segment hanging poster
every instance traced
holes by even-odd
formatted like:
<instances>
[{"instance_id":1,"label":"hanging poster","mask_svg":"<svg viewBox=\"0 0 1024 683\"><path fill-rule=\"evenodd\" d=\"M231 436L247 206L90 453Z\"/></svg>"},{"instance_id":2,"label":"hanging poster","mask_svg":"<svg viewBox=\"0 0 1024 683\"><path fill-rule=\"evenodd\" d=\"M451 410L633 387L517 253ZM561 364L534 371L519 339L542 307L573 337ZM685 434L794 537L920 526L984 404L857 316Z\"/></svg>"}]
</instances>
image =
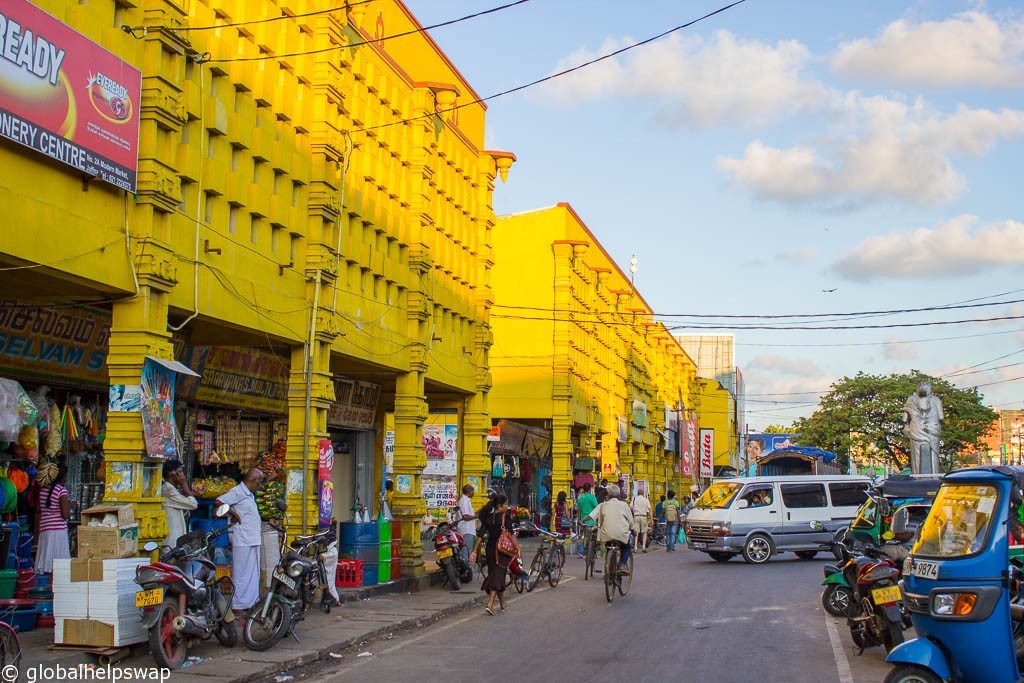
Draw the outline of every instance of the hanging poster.
<instances>
[{"instance_id":1,"label":"hanging poster","mask_svg":"<svg viewBox=\"0 0 1024 683\"><path fill-rule=\"evenodd\" d=\"M324 529L330 527L333 511L333 504L334 488L332 473L334 462L333 446L331 440L319 440L319 449L318 470L320 485L318 513L320 529Z\"/></svg>"},{"instance_id":2,"label":"hanging poster","mask_svg":"<svg viewBox=\"0 0 1024 683\"><path fill-rule=\"evenodd\" d=\"M385 432L383 443L383 455L385 474L392 474L394 471L394 455L395 433L392 429Z\"/></svg>"},{"instance_id":3,"label":"hanging poster","mask_svg":"<svg viewBox=\"0 0 1024 683\"><path fill-rule=\"evenodd\" d=\"M621 416L617 416L617 440L621 443L626 443L629 439L629 425L627 417L619 415Z\"/></svg>"},{"instance_id":4,"label":"hanging poster","mask_svg":"<svg viewBox=\"0 0 1024 683\"><path fill-rule=\"evenodd\" d=\"M427 464L423 471L424 475L440 475L453 477L457 475L458 461L458 424L444 424L444 414L431 417L440 421L436 423L424 425L422 429L422 443L427 459Z\"/></svg>"},{"instance_id":5,"label":"hanging poster","mask_svg":"<svg viewBox=\"0 0 1024 683\"><path fill-rule=\"evenodd\" d=\"M709 478L713 476L715 447L715 433L713 429L699 429L699 476L703 478Z\"/></svg>"},{"instance_id":6,"label":"hanging poster","mask_svg":"<svg viewBox=\"0 0 1024 683\"><path fill-rule=\"evenodd\" d=\"M427 508L447 510L457 505L457 481L452 477L422 476L421 481L421 491Z\"/></svg>"},{"instance_id":7,"label":"hanging poster","mask_svg":"<svg viewBox=\"0 0 1024 683\"><path fill-rule=\"evenodd\" d=\"M173 412L174 391L176 379L175 373L163 365L147 357L143 367L141 387L142 393L142 411L143 429L147 455L151 457L162 458L177 457Z\"/></svg>"}]
</instances>

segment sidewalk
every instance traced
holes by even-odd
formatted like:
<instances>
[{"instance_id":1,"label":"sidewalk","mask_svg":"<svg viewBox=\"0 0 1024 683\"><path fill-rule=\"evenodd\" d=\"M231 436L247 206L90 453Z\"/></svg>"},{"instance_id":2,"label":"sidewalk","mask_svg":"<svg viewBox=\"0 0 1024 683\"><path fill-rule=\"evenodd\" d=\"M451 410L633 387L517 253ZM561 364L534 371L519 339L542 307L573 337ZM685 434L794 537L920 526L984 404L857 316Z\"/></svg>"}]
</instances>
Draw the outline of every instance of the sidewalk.
<instances>
[{"instance_id":1,"label":"sidewalk","mask_svg":"<svg viewBox=\"0 0 1024 683\"><path fill-rule=\"evenodd\" d=\"M267 652L253 652L240 644L234 648L223 648L214 638L197 646L189 655L201 660L171 674L170 681L217 683L270 680L288 670L339 654L345 649L405 630L418 628L449 615L471 608L485 600L478 578L457 593L440 586L441 576L434 571L421 579L400 581L379 586L339 590L343 603L325 615L315 606L296 628L300 643L288 637ZM96 663L96 656L83 652L47 649L53 638L53 629L37 629L21 635L23 651L22 668L38 666L67 668ZM131 656L111 665L119 669L156 667L146 643L132 647ZM346 657L354 657L356 653L345 653Z\"/></svg>"}]
</instances>

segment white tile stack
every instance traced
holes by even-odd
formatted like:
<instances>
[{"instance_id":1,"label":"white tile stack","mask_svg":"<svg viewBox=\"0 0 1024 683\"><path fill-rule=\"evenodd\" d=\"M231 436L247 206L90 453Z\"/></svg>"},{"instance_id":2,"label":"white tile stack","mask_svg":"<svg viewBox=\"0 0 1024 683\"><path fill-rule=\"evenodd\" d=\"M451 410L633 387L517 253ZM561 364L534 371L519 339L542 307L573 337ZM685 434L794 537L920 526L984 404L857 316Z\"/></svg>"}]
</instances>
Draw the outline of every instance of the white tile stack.
<instances>
[{"instance_id":1,"label":"white tile stack","mask_svg":"<svg viewBox=\"0 0 1024 683\"><path fill-rule=\"evenodd\" d=\"M138 610L135 606L135 592L141 588L134 582L137 567L149 563L147 558L102 559L102 580L71 582L71 560L55 560L53 577L55 630L55 643L64 643L64 623L66 619L86 619L112 625L114 630L114 646L123 646L143 642L147 639L147 633L142 627ZM94 565L101 561L93 560Z\"/></svg>"}]
</instances>

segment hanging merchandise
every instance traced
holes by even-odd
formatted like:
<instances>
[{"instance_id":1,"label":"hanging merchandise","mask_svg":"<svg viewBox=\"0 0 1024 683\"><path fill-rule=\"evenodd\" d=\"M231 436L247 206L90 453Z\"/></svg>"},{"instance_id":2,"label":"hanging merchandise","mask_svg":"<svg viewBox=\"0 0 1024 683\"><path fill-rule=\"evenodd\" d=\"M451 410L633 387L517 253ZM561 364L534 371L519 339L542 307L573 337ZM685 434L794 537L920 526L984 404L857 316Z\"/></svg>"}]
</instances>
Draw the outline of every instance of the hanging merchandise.
<instances>
[{"instance_id":1,"label":"hanging merchandise","mask_svg":"<svg viewBox=\"0 0 1024 683\"><path fill-rule=\"evenodd\" d=\"M276 505L278 499L284 496L285 487L283 482L279 481L269 481L257 492L255 497L260 516L264 520L281 520L284 516L284 512L278 509Z\"/></svg>"},{"instance_id":2,"label":"hanging merchandise","mask_svg":"<svg viewBox=\"0 0 1024 683\"><path fill-rule=\"evenodd\" d=\"M44 451L45 455L50 458L55 457L60 451L62 445L61 424L61 413L55 401L51 401L49 405L48 414L48 427Z\"/></svg>"},{"instance_id":3,"label":"hanging merchandise","mask_svg":"<svg viewBox=\"0 0 1024 683\"><path fill-rule=\"evenodd\" d=\"M497 478L503 478L505 475L503 460L502 456L495 456L493 460L492 471L492 477Z\"/></svg>"},{"instance_id":4,"label":"hanging merchandise","mask_svg":"<svg viewBox=\"0 0 1024 683\"><path fill-rule=\"evenodd\" d=\"M18 442L18 446L15 451L15 454L33 463L38 462L39 432L34 420L32 423L23 425L19 431Z\"/></svg>"},{"instance_id":5,"label":"hanging merchandise","mask_svg":"<svg viewBox=\"0 0 1024 683\"><path fill-rule=\"evenodd\" d=\"M4 504L2 510L3 514L9 514L14 512L17 507L17 490L13 482L7 478L2 478L0 481L4 490Z\"/></svg>"},{"instance_id":6,"label":"hanging merchandise","mask_svg":"<svg viewBox=\"0 0 1024 683\"><path fill-rule=\"evenodd\" d=\"M12 442L19 439L22 426L28 424L34 424L38 419L38 411L31 399L18 382L8 379L0 378L0 441Z\"/></svg>"},{"instance_id":7,"label":"hanging merchandise","mask_svg":"<svg viewBox=\"0 0 1024 683\"><path fill-rule=\"evenodd\" d=\"M28 488L29 482L29 477L26 471L13 467L7 472L7 477L15 486L16 491L20 494Z\"/></svg>"}]
</instances>

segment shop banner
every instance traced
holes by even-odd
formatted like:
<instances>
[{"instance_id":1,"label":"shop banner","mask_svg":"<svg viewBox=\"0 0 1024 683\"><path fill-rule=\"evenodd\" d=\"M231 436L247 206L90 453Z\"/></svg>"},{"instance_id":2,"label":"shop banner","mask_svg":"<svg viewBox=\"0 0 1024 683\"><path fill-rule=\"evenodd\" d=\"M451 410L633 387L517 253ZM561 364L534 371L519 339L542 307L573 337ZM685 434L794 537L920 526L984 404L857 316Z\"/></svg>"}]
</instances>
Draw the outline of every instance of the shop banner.
<instances>
[{"instance_id":1,"label":"shop banner","mask_svg":"<svg viewBox=\"0 0 1024 683\"><path fill-rule=\"evenodd\" d=\"M383 457L385 472L387 474L392 474L394 471L394 461L395 433L392 429L385 432L383 443Z\"/></svg>"},{"instance_id":2,"label":"shop banner","mask_svg":"<svg viewBox=\"0 0 1024 683\"><path fill-rule=\"evenodd\" d=\"M634 399L632 403L632 421L634 425L644 428L647 427L648 419L647 404L639 399Z\"/></svg>"},{"instance_id":3,"label":"shop banner","mask_svg":"<svg viewBox=\"0 0 1024 683\"><path fill-rule=\"evenodd\" d=\"M457 506L458 492L457 480L453 477L423 476L421 480L421 491L427 508L433 510L439 509L446 510Z\"/></svg>"},{"instance_id":4,"label":"shop banner","mask_svg":"<svg viewBox=\"0 0 1024 683\"><path fill-rule=\"evenodd\" d=\"M458 463L458 424L427 424L422 427L422 444L427 457L427 465L422 472L426 475L456 476Z\"/></svg>"},{"instance_id":5,"label":"shop banner","mask_svg":"<svg viewBox=\"0 0 1024 683\"><path fill-rule=\"evenodd\" d=\"M627 416L617 416L617 440L621 443L625 443L629 441L629 424Z\"/></svg>"},{"instance_id":6,"label":"shop banner","mask_svg":"<svg viewBox=\"0 0 1024 683\"><path fill-rule=\"evenodd\" d=\"M147 359L144 364L141 378L142 398L142 414L144 438L148 457L158 458L173 458L178 457L175 435L175 429L173 413L173 405L175 393L176 373L151 359Z\"/></svg>"},{"instance_id":7,"label":"shop banner","mask_svg":"<svg viewBox=\"0 0 1024 683\"><path fill-rule=\"evenodd\" d=\"M327 418L327 425L356 429L369 430L374 428L381 387L377 384L344 378L334 378L335 400L328 409Z\"/></svg>"},{"instance_id":8,"label":"shop banner","mask_svg":"<svg viewBox=\"0 0 1024 683\"><path fill-rule=\"evenodd\" d=\"M45 381L54 378L104 389L108 386L106 362L110 331L111 313L98 309L68 310L23 307L12 301L0 302L0 374Z\"/></svg>"},{"instance_id":9,"label":"shop banner","mask_svg":"<svg viewBox=\"0 0 1024 683\"><path fill-rule=\"evenodd\" d=\"M332 475L334 460L334 453L331 439L319 440L318 474L320 485L318 510L319 520L319 528L324 529L330 527L333 512L334 488Z\"/></svg>"},{"instance_id":10,"label":"shop banner","mask_svg":"<svg viewBox=\"0 0 1024 683\"><path fill-rule=\"evenodd\" d=\"M684 420L682 425L683 429L681 433L681 475L684 477L694 477L694 468L696 445L698 437L698 428L696 420Z\"/></svg>"},{"instance_id":11,"label":"shop banner","mask_svg":"<svg viewBox=\"0 0 1024 683\"><path fill-rule=\"evenodd\" d=\"M141 72L100 46L25 0L5 0L0 6L0 135L15 142L130 192L136 192L138 157Z\"/></svg>"},{"instance_id":12,"label":"shop banner","mask_svg":"<svg viewBox=\"0 0 1024 683\"><path fill-rule=\"evenodd\" d=\"M709 478L713 476L714 460L714 452L715 433L713 429L699 429L699 476L703 478Z\"/></svg>"},{"instance_id":13,"label":"shop banner","mask_svg":"<svg viewBox=\"0 0 1024 683\"><path fill-rule=\"evenodd\" d=\"M250 347L196 346L184 348L180 361L197 371L203 378L179 377L178 391L180 396L198 402L235 407L243 406L252 410L282 415L287 413L287 398L289 363L271 353Z\"/></svg>"}]
</instances>

